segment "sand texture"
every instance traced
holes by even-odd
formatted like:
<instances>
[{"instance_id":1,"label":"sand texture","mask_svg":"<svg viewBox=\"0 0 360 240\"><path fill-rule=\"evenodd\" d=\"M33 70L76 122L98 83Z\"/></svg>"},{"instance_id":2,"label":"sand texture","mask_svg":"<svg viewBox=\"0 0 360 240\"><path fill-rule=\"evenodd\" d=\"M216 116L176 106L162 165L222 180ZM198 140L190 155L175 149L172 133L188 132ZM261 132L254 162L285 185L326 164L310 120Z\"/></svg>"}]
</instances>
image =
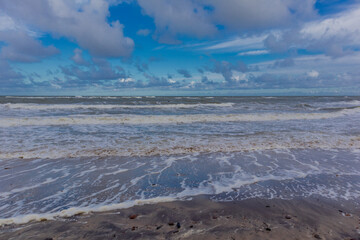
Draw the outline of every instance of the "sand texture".
<instances>
[{"instance_id":1,"label":"sand texture","mask_svg":"<svg viewBox=\"0 0 360 240\"><path fill-rule=\"evenodd\" d=\"M181 201L139 206L121 210L73 217L54 221L35 222L19 226L15 225L2 227L0 233L0 239L100 239L224 239L360 239L360 228L359 209L324 200L314 199L274 200L251 199L242 201L224 202L213 202L205 196L188 201Z\"/></svg>"}]
</instances>

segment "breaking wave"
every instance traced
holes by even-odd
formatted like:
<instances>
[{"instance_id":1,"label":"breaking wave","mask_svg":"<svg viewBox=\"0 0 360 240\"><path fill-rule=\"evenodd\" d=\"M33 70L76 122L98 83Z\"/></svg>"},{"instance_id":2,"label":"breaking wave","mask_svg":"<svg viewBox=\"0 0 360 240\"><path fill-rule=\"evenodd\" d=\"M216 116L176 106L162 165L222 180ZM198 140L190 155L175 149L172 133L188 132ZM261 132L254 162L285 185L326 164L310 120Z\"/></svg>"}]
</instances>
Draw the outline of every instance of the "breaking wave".
<instances>
[{"instance_id":1,"label":"breaking wave","mask_svg":"<svg viewBox=\"0 0 360 240\"><path fill-rule=\"evenodd\" d=\"M360 107L356 107L358 108L346 109L334 112L322 113L272 113L250 114L228 114L224 115L212 114L199 114L177 115L131 115L129 114L113 115L81 116L67 117L39 117L17 118L4 118L0 119L0 127L30 126L57 125L85 125L108 124L132 124L136 125L143 124L186 124L199 122L201 123L206 122L210 123L219 122L237 122L276 121L299 120L312 120L334 118L359 113L360 111Z\"/></svg>"},{"instance_id":2,"label":"breaking wave","mask_svg":"<svg viewBox=\"0 0 360 240\"><path fill-rule=\"evenodd\" d=\"M208 107L232 107L235 103L207 103L185 104L164 104L132 105L110 104L105 104L103 105L97 104L90 105L80 104L34 104L10 103L0 105L6 108L11 109L39 110L50 110L63 109L67 110L74 109L115 109L148 108L160 108L158 109L166 108L164 109L173 108L187 108Z\"/></svg>"}]
</instances>

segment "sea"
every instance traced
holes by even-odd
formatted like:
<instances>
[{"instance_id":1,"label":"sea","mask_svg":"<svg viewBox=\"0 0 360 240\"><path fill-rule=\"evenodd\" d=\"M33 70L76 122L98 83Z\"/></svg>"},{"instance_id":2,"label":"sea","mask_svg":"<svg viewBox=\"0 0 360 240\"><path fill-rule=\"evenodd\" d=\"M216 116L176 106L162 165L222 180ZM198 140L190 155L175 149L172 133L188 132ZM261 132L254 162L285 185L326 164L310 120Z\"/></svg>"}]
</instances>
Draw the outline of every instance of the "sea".
<instances>
[{"instance_id":1,"label":"sea","mask_svg":"<svg viewBox=\"0 0 360 240\"><path fill-rule=\"evenodd\" d=\"M206 195L215 201L230 201L257 198L271 199L275 198L290 199L301 197L319 197L342 201L352 201L360 203L360 97L140 97L26 97L4 96L0 98L0 225L24 223L35 220L54 219L92 212L100 212L130 207L134 205L179 200L188 200L199 195Z\"/></svg>"}]
</instances>

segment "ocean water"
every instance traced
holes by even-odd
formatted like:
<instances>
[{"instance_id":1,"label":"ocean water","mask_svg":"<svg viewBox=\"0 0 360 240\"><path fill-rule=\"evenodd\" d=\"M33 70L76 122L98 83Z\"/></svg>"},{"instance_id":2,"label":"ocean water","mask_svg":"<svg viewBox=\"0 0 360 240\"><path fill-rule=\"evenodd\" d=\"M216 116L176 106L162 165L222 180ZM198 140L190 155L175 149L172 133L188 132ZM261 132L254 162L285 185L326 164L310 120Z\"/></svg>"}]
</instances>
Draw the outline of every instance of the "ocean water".
<instances>
[{"instance_id":1,"label":"ocean water","mask_svg":"<svg viewBox=\"0 0 360 240\"><path fill-rule=\"evenodd\" d=\"M84 212L112 210L144 203L151 203L181 199L187 199L200 194L209 194L214 200L221 201L237 200L257 197L290 199L296 197L320 196L333 199L360 202L360 97L0 97L0 225L69 216Z\"/></svg>"}]
</instances>

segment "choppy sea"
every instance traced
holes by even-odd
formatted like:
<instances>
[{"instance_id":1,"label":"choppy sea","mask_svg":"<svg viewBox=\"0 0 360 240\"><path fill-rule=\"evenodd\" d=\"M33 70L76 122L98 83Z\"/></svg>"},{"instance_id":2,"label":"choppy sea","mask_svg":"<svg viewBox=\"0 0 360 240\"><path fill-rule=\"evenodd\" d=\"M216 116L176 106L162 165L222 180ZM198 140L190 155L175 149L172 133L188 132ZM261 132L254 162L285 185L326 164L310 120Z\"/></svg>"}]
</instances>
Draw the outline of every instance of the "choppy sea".
<instances>
[{"instance_id":1,"label":"choppy sea","mask_svg":"<svg viewBox=\"0 0 360 240\"><path fill-rule=\"evenodd\" d=\"M49 219L92 211L103 211L132 206L138 204L185 199L202 194L209 194L214 200L223 201L237 200L257 197L290 199L296 197L320 196L327 198L360 201L360 97L0 97L0 224L21 223L33 220Z\"/></svg>"}]
</instances>

